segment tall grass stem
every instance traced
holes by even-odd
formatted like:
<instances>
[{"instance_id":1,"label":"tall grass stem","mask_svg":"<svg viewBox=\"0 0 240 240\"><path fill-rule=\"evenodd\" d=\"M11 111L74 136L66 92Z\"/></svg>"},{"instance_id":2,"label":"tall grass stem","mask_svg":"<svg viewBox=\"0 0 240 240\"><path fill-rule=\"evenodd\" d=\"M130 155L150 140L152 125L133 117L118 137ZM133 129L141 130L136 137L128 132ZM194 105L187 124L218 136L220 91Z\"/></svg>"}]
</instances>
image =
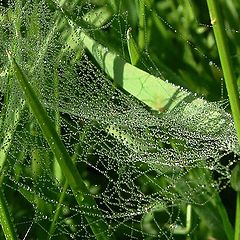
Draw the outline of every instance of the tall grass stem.
<instances>
[{"instance_id":1,"label":"tall grass stem","mask_svg":"<svg viewBox=\"0 0 240 240\"><path fill-rule=\"evenodd\" d=\"M219 0L207 0L208 7L215 37L219 54L220 59L225 81L229 99L233 117L239 143L240 143L240 105L239 96L236 78L234 74L233 67L230 56L227 40L227 35L225 30L223 18L221 13L220 8ZM237 192L237 200L235 230L235 240L239 240L240 224L240 210L239 206L240 192Z\"/></svg>"}]
</instances>

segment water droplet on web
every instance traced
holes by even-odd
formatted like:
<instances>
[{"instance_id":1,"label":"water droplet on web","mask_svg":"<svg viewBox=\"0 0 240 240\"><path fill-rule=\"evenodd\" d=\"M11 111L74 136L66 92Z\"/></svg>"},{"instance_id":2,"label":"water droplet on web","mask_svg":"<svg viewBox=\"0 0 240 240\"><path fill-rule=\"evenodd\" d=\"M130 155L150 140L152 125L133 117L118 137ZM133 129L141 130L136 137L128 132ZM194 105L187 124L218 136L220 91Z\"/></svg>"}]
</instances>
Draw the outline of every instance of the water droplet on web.
<instances>
[{"instance_id":1,"label":"water droplet on web","mask_svg":"<svg viewBox=\"0 0 240 240\"><path fill-rule=\"evenodd\" d=\"M224 165L221 160L230 152L234 151L239 154L233 122L229 114L225 112L220 103L209 103L202 99L197 99L197 95L185 91L183 87L176 87L178 95L173 100L169 94L170 103L175 105L175 100L182 97L182 92L190 94L181 101L170 111L164 111L160 114L151 110L124 90L113 87L111 80L96 63L90 53L84 50L79 31L83 29L92 37L100 31L119 38L115 45L123 44L118 56L124 51L126 44L124 34L130 22L124 21L130 17L120 10L108 19L107 25L101 27L91 26L95 20L84 14L98 10L99 6L83 4L76 17L80 19L86 18L88 24L80 29L75 24L71 24L71 31L66 29L68 24L60 30L54 19L55 11L40 3L29 4L30 9L24 8L21 14L23 26L28 30L33 18L38 12L41 22L41 26L31 40L25 37L19 42L19 60L22 54L27 59L24 68L34 80L33 85L66 149L79 172L86 186L92 190L90 196L94 196L98 207L78 204L69 186L64 189L65 178L36 120L24 103L24 108L19 103L25 98L17 84L10 96L6 86L9 81L6 74L1 76L0 94L12 97L11 108L5 116L10 121L3 126L8 126L2 135L3 140L6 133L10 132L3 145L7 158L8 169L3 174L7 180L4 186L9 191L18 191L24 200L33 206L35 213L28 212L28 220L34 220L37 226L44 219L51 219L59 204L62 208L61 220L57 225L56 237L79 239L93 239L93 234L85 216L90 216L97 220L99 215L98 210L102 212L103 217L107 219L107 228L117 232L121 228L124 233L131 230L131 234L127 235L126 239L137 239L140 233L143 238L161 239L167 236L171 227L181 226L180 220L175 215L182 215L180 203L192 202L201 205L201 196L205 196L208 185L220 192L224 182L229 182L232 159ZM139 61L145 68L167 82L174 82L173 78L165 74L154 61L150 48L143 51L150 66L144 60ZM183 37L170 23L157 14L155 20L159 20L174 32L175 38ZM168 223L161 225L155 216L164 216L169 215ZM15 26L10 22L5 24L9 29L3 34L14 32ZM222 176L213 180L208 176L221 170ZM50 215L40 213L41 207L49 208ZM79 192L79 201L85 203L86 197ZM29 130L32 123L35 127L34 134ZM109 47L104 47L102 53L110 52ZM210 66L215 65L200 54ZM7 107L2 97L0 107ZM65 194L64 200L60 203L60 195ZM191 46L191 50L199 51L198 47ZM101 57L97 46L94 50ZM50 143L54 145L53 137L50 137ZM191 45L191 41L185 41L185 44ZM180 194L176 191L184 188ZM15 35L11 37L16 42ZM210 174L201 174L205 171ZM147 6L147 11L152 9ZM203 171L199 175L198 170Z\"/></svg>"}]
</instances>

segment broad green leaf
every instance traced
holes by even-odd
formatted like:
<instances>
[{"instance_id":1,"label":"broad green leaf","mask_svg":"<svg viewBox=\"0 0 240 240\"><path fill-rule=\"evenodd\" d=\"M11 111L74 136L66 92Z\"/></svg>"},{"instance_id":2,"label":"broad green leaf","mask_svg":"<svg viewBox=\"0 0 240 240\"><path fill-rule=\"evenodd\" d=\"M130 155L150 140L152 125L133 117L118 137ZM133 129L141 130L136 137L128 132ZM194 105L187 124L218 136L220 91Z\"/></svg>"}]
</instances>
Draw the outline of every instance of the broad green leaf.
<instances>
[{"instance_id":1,"label":"broad green leaf","mask_svg":"<svg viewBox=\"0 0 240 240\"><path fill-rule=\"evenodd\" d=\"M81 34L82 39L85 46L91 53L95 58L100 66L114 81L117 86L121 87L134 96L149 106L153 109L163 111L169 108L172 108L182 101L185 98L191 96L188 92L180 89L180 88L162 80L126 62L122 58L94 40L81 31L79 28L77 34Z\"/></svg>"}]
</instances>

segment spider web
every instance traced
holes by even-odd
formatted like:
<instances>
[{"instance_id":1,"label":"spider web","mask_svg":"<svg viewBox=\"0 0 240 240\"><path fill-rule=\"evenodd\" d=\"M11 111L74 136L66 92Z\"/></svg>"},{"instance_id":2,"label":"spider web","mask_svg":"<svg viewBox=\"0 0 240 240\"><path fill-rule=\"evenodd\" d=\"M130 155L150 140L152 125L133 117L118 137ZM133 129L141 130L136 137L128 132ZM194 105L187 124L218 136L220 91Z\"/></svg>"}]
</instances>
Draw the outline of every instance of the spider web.
<instances>
[{"instance_id":1,"label":"spider web","mask_svg":"<svg viewBox=\"0 0 240 240\"><path fill-rule=\"evenodd\" d=\"M237 140L231 115L226 111L225 102L208 102L190 93L171 110L159 112L152 109L122 88L116 87L112 80L99 66L96 59L84 46L84 41L73 26L80 26L81 31L102 44L109 42L109 49L114 48L122 58L128 60L128 54L126 33L134 14L126 11L126 1L119 1L119 5L111 1L81 1L77 3L69 1L10 1L1 3L1 55L0 66L1 86L1 183L12 211L16 229L21 239L47 239L50 235L52 239L96 239L85 217L89 210L78 205L34 117L26 104L21 90L8 62L5 51L10 49L20 66L24 71L45 108L72 159L76 165L85 183L107 222L110 239L184 239L176 233L179 228L185 226L186 205L192 206L197 212L209 204L229 183L232 166L237 159L238 149ZM148 45L140 62L140 67L168 82L167 73L154 63L156 57L151 55L152 51ZM183 40L184 44L200 54L202 59L208 64L210 59L206 56L180 33L157 12L158 20ZM194 234L200 220L194 218L189 236ZM52 230L51 225L59 207L61 211ZM156 11L151 5L149 12ZM113 36L116 42L107 39ZM130 7L136 6L133 0ZM145 25L150 24L145 19ZM146 32L145 39L149 38ZM75 33L75 38L70 37Z\"/></svg>"}]
</instances>

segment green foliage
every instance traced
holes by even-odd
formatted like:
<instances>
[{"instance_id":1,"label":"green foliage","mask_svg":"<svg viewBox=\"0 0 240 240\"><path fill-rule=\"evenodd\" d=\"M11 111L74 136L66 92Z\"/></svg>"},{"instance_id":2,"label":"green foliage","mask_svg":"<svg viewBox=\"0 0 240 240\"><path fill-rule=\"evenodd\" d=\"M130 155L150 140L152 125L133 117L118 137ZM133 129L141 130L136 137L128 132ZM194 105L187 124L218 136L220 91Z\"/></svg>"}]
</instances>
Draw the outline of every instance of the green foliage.
<instances>
[{"instance_id":1,"label":"green foliage","mask_svg":"<svg viewBox=\"0 0 240 240\"><path fill-rule=\"evenodd\" d=\"M87 208L94 217L86 216L88 222L97 239L108 239L108 237L104 235L104 232L107 232L107 226L104 221L101 217L101 214L98 209L96 205L95 201L89 194L88 190L85 185L77 169L74 165L55 129L53 124L47 115L45 110L38 99L28 80L24 74L10 54L8 52L8 57L12 64L17 78L20 84L25 96L26 101L30 107L32 112L34 116L37 120L40 127L51 149L59 163L68 183L71 187L74 195L79 205Z\"/></svg>"},{"instance_id":2,"label":"green foliage","mask_svg":"<svg viewBox=\"0 0 240 240\"><path fill-rule=\"evenodd\" d=\"M231 178L231 185L234 190L238 192L240 191L240 166L238 163L232 171Z\"/></svg>"},{"instance_id":3,"label":"green foliage","mask_svg":"<svg viewBox=\"0 0 240 240\"><path fill-rule=\"evenodd\" d=\"M224 199L226 188L231 194L230 182L234 188L238 189L239 164L235 166L239 153L239 147L233 120L228 110L227 96L213 33L206 2L202 1L108 0L59 0L7 1L0 1L0 166L1 174L0 219L2 227L0 238L17 239L16 231L21 239L206 239L233 239L233 204L228 204L231 195ZM233 74L239 76L239 37L237 33L240 7L238 1L220 1L228 39L232 43L229 50ZM240 205L237 200L237 213ZM235 225L239 225L237 218Z\"/></svg>"}]
</instances>

